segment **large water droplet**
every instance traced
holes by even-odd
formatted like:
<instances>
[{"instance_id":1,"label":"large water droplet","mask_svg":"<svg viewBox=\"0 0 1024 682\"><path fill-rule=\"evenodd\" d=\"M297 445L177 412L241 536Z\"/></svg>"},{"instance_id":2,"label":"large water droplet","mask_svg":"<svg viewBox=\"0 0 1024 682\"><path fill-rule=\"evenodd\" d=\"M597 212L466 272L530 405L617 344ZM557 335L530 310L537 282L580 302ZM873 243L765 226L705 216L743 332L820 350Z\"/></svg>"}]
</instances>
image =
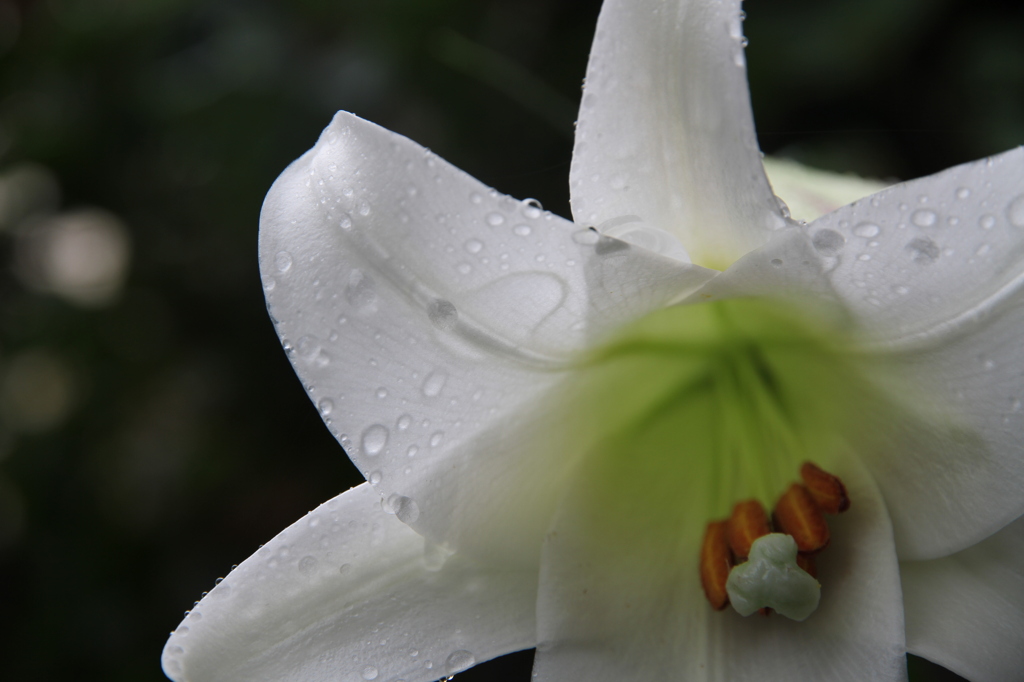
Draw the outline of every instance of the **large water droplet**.
<instances>
[{"instance_id":1,"label":"large water droplet","mask_svg":"<svg viewBox=\"0 0 1024 682\"><path fill-rule=\"evenodd\" d=\"M912 259L918 263L925 264L929 264L937 260L941 252L937 244L930 239L926 238L916 238L910 241L905 247L911 254Z\"/></svg>"},{"instance_id":2,"label":"large water droplet","mask_svg":"<svg viewBox=\"0 0 1024 682\"><path fill-rule=\"evenodd\" d=\"M293 262L291 254L286 251L279 251L275 257L275 265L278 271L283 274L287 272L291 269Z\"/></svg>"},{"instance_id":3,"label":"large water droplet","mask_svg":"<svg viewBox=\"0 0 1024 682\"><path fill-rule=\"evenodd\" d=\"M522 209L521 209L524 216L530 219L537 219L542 213L542 205L538 200L529 198L523 200L521 203Z\"/></svg>"},{"instance_id":4,"label":"large water droplet","mask_svg":"<svg viewBox=\"0 0 1024 682\"><path fill-rule=\"evenodd\" d=\"M1007 218L1011 225L1017 228L1024 228L1024 195L1020 195L1011 201L1008 205L1006 211Z\"/></svg>"},{"instance_id":5,"label":"large water droplet","mask_svg":"<svg viewBox=\"0 0 1024 682\"><path fill-rule=\"evenodd\" d=\"M820 253L826 256L833 256L838 254L843 248L846 241L842 234L834 230L828 229L821 229L816 232L812 239L812 243L815 249Z\"/></svg>"},{"instance_id":6,"label":"large water droplet","mask_svg":"<svg viewBox=\"0 0 1024 682\"><path fill-rule=\"evenodd\" d=\"M938 221L938 215L933 211L929 209L920 209L911 214L911 220L916 226L924 228L934 226Z\"/></svg>"},{"instance_id":7,"label":"large water droplet","mask_svg":"<svg viewBox=\"0 0 1024 682\"><path fill-rule=\"evenodd\" d=\"M422 392L427 397L435 397L440 394L448 378L445 372L439 370L431 373L426 377L422 386Z\"/></svg>"},{"instance_id":8,"label":"large water droplet","mask_svg":"<svg viewBox=\"0 0 1024 682\"><path fill-rule=\"evenodd\" d=\"M373 280L364 274L361 270L353 269L350 273L344 294L347 301L355 308L362 311L369 311L375 309L377 297Z\"/></svg>"},{"instance_id":9,"label":"large water droplet","mask_svg":"<svg viewBox=\"0 0 1024 682\"><path fill-rule=\"evenodd\" d=\"M387 428L380 424L374 424L367 428L363 433L361 443L364 454L371 456L376 456L382 451L388 440L389 432Z\"/></svg>"},{"instance_id":10,"label":"large water droplet","mask_svg":"<svg viewBox=\"0 0 1024 682\"><path fill-rule=\"evenodd\" d=\"M856 236L864 238L872 238L877 236L881 231L880 227L876 224L869 222L861 222L853 228L853 232Z\"/></svg>"},{"instance_id":11,"label":"large water droplet","mask_svg":"<svg viewBox=\"0 0 1024 682\"><path fill-rule=\"evenodd\" d=\"M415 501L411 498L395 494L388 497L388 503L392 511L403 523L414 523L419 517L420 511Z\"/></svg>"},{"instance_id":12,"label":"large water droplet","mask_svg":"<svg viewBox=\"0 0 1024 682\"><path fill-rule=\"evenodd\" d=\"M428 309L428 317L435 326L443 331L450 331L457 324L458 318L458 312L455 306L449 301L441 299L435 299L430 305Z\"/></svg>"},{"instance_id":13,"label":"large water droplet","mask_svg":"<svg viewBox=\"0 0 1024 682\"><path fill-rule=\"evenodd\" d=\"M449 674L455 674L463 671L473 666L476 662L474 655L470 652L466 650L457 650L450 654L446 660L445 666Z\"/></svg>"}]
</instances>

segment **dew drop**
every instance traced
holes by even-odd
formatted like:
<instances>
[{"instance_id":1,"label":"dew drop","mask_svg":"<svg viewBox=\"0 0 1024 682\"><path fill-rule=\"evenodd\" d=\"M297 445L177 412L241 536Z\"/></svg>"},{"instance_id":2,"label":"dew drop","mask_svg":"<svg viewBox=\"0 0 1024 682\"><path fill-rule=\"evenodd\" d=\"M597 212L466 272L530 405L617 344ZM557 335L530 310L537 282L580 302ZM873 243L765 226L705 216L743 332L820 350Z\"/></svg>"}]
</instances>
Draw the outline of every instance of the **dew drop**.
<instances>
[{"instance_id":1,"label":"dew drop","mask_svg":"<svg viewBox=\"0 0 1024 682\"><path fill-rule=\"evenodd\" d=\"M339 568L339 573L342 575L346 575L352 572L352 566L348 563L343 563Z\"/></svg>"},{"instance_id":2,"label":"dew drop","mask_svg":"<svg viewBox=\"0 0 1024 682\"><path fill-rule=\"evenodd\" d=\"M438 431L431 435L429 442L430 447L434 448L439 446L443 442L444 436L444 431Z\"/></svg>"},{"instance_id":3,"label":"dew drop","mask_svg":"<svg viewBox=\"0 0 1024 682\"><path fill-rule=\"evenodd\" d=\"M445 372L439 370L431 373L426 377L422 386L422 392L425 397L435 397L440 394L446 382L448 377Z\"/></svg>"},{"instance_id":4,"label":"dew drop","mask_svg":"<svg viewBox=\"0 0 1024 682\"><path fill-rule=\"evenodd\" d=\"M267 278L264 283L264 287L266 291L273 291L276 286L276 281L272 278Z\"/></svg>"},{"instance_id":5,"label":"dew drop","mask_svg":"<svg viewBox=\"0 0 1024 682\"><path fill-rule=\"evenodd\" d=\"M853 228L853 232L856 236L864 238L873 238L880 234L881 230L879 226L870 222L861 222Z\"/></svg>"},{"instance_id":6,"label":"dew drop","mask_svg":"<svg viewBox=\"0 0 1024 682\"><path fill-rule=\"evenodd\" d=\"M450 654L446 660L445 665L449 674L455 674L463 671L473 666L476 662L474 655L470 652L466 650L457 650Z\"/></svg>"},{"instance_id":7,"label":"dew drop","mask_svg":"<svg viewBox=\"0 0 1024 682\"><path fill-rule=\"evenodd\" d=\"M338 225L344 230L349 230L352 228L353 224L352 220L349 214L345 213L342 217Z\"/></svg>"},{"instance_id":8,"label":"dew drop","mask_svg":"<svg viewBox=\"0 0 1024 682\"><path fill-rule=\"evenodd\" d=\"M812 243L815 249L825 256L833 256L838 254L843 248L846 241L842 234L830 229L821 229L815 233L812 239Z\"/></svg>"},{"instance_id":9,"label":"dew drop","mask_svg":"<svg viewBox=\"0 0 1024 682\"><path fill-rule=\"evenodd\" d=\"M388 440L389 432L387 428L380 424L374 424L367 428L363 433L361 441L363 453L369 456L376 456L382 451Z\"/></svg>"},{"instance_id":10,"label":"dew drop","mask_svg":"<svg viewBox=\"0 0 1024 682\"><path fill-rule=\"evenodd\" d=\"M915 238L908 243L905 248L910 251L912 259L916 262L922 264L929 264L937 260L941 252L937 244L929 238Z\"/></svg>"},{"instance_id":11,"label":"dew drop","mask_svg":"<svg viewBox=\"0 0 1024 682\"><path fill-rule=\"evenodd\" d=\"M380 387L376 390L375 394L378 399L385 399L388 395L388 391L385 387Z\"/></svg>"},{"instance_id":12,"label":"dew drop","mask_svg":"<svg viewBox=\"0 0 1024 682\"><path fill-rule=\"evenodd\" d=\"M770 264L774 267L780 267L783 265L783 261L781 259L775 258L776 259L771 259Z\"/></svg>"},{"instance_id":13,"label":"dew drop","mask_svg":"<svg viewBox=\"0 0 1024 682\"><path fill-rule=\"evenodd\" d=\"M369 311L375 308L377 297L373 280L364 274L361 270L353 269L350 273L344 293L346 300L354 307L359 310L365 311Z\"/></svg>"},{"instance_id":14,"label":"dew drop","mask_svg":"<svg viewBox=\"0 0 1024 682\"><path fill-rule=\"evenodd\" d=\"M279 251L275 257L275 265L278 271L283 274L287 272L291 269L293 262L291 254L286 251Z\"/></svg>"},{"instance_id":15,"label":"dew drop","mask_svg":"<svg viewBox=\"0 0 1024 682\"><path fill-rule=\"evenodd\" d=\"M961 187L956 190L956 195L957 199L964 200L970 197L971 193L970 189L966 187Z\"/></svg>"},{"instance_id":16,"label":"dew drop","mask_svg":"<svg viewBox=\"0 0 1024 682\"><path fill-rule=\"evenodd\" d=\"M428 316L431 322L439 329L443 331L449 331L457 325L458 317L458 312L455 306L449 301L441 299L436 299L428 306Z\"/></svg>"},{"instance_id":17,"label":"dew drop","mask_svg":"<svg viewBox=\"0 0 1024 682\"><path fill-rule=\"evenodd\" d=\"M317 564L317 558L311 555L306 555L298 562L298 569L301 573L308 574L314 570Z\"/></svg>"},{"instance_id":18,"label":"dew drop","mask_svg":"<svg viewBox=\"0 0 1024 682\"><path fill-rule=\"evenodd\" d=\"M326 416L330 415L333 411L334 407L334 402L328 398L323 398L318 403L318 407L319 411L322 416Z\"/></svg>"},{"instance_id":19,"label":"dew drop","mask_svg":"<svg viewBox=\"0 0 1024 682\"><path fill-rule=\"evenodd\" d=\"M482 203L482 196L476 192L472 192L470 195L470 199L471 203L478 205Z\"/></svg>"},{"instance_id":20,"label":"dew drop","mask_svg":"<svg viewBox=\"0 0 1024 682\"><path fill-rule=\"evenodd\" d=\"M407 456L411 458L416 456L419 451L418 445L413 444L408 447L407 452Z\"/></svg>"},{"instance_id":21,"label":"dew drop","mask_svg":"<svg viewBox=\"0 0 1024 682\"><path fill-rule=\"evenodd\" d=\"M1018 196L1009 203L1006 210L1006 216L1011 225L1016 228L1024 228L1024 195Z\"/></svg>"},{"instance_id":22,"label":"dew drop","mask_svg":"<svg viewBox=\"0 0 1024 682\"><path fill-rule=\"evenodd\" d=\"M414 523L419 517L420 511L415 501L409 497L397 495L393 495L388 498L388 503L393 513L404 523Z\"/></svg>"},{"instance_id":23,"label":"dew drop","mask_svg":"<svg viewBox=\"0 0 1024 682\"><path fill-rule=\"evenodd\" d=\"M500 213L496 212L492 212L487 215L486 220L488 224L493 227L497 227L504 224L505 220L504 216Z\"/></svg>"},{"instance_id":24,"label":"dew drop","mask_svg":"<svg viewBox=\"0 0 1024 682\"><path fill-rule=\"evenodd\" d=\"M461 274L465 275L469 274L472 270L472 266L468 263L462 262L464 263L459 263L456 267L457 271Z\"/></svg>"},{"instance_id":25,"label":"dew drop","mask_svg":"<svg viewBox=\"0 0 1024 682\"><path fill-rule=\"evenodd\" d=\"M407 414L403 414L398 418L397 423L397 427L399 431L405 431L411 426L412 420L411 415Z\"/></svg>"},{"instance_id":26,"label":"dew drop","mask_svg":"<svg viewBox=\"0 0 1024 682\"><path fill-rule=\"evenodd\" d=\"M360 202L358 209L359 214L364 217L369 215L371 211L371 208L369 204L365 202Z\"/></svg>"},{"instance_id":27,"label":"dew drop","mask_svg":"<svg viewBox=\"0 0 1024 682\"><path fill-rule=\"evenodd\" d=\"M924 228L934 226L938 221L938 215L933 211L929 209L920 209L911 214L911 220L916 226Z\"/></svg>"},{"instance_id":28,"label":"dew drop","mask_svg":"<svg viewBox=\"0 0 1024 682\"><path fill-rule=\"evenodd\" d=\"M582 245L596 245L600 239L600 234L595 230L589 229L577 230L572 234L572 238L575 243Z\"/></svg>"},{"instance_id":29,"label":"dew drop","mask_svg":"<svg viewBox=\"0 0 1024 682\"><path fill-rule=\"evenodd\" d=\"M378 677L379 673L378 669L371 665L366 665L362 670L362 678L365 680L370 681L374 680Z\"/></svg>"},{"instance_id":30,"label":"dew drop","mask_svg":"<svg viewBox=\"0 0 1024 682\"><path fill-rule=\"evenodd\" d=\"M987 244L981 244L975 252L975 256L984 256L988 254L991 250L991 245Z\"/></svg>"},{"instance_id":31,"label":"dew drop","mask_svg":"<svg viewBox=\"0 0 1024 682\"><path fill-rule=\"evenodd\" d=\"M464 245L464 249L468 252L472 254L477 254L482 250L484 245L481 241L475 239L471 239L466 241Z\"/></svg>"},{"instance_id":32,"label":"dew drop","mask_svg":"<svg viewBox=\"0 0 1024 682\"><path fill-rule=\"evenodd\" d=\"M537 200L528 198L521 201L523 215L530 219L535 219L541 216L542 210L542 204Z\"/></svg>"},{"instance_id":33,"label":"dew drop","mask_svg":"<svg viewBox=\"0 0 1024 682\"><path fill-rule=\"evenodd\" d=\"M979 222L979 226L987 230L992 229L996 224L996 217L990 214L985 214L980 217Z\"/></svg>"},{"instance_id":34,"label":"dew drop","mask_svg":"<svg viewBox=\"0 0 1024 682\"><path fill-rule=\"evenodd\" d=\"M525 224L518 224L513 229L513 233L520 237L524 237L529 235L532 230L530 226Z\"/></svg>"},{"instance_id":35,"label":"dew drop","mask_svg":"<svg viewBox=\"0 0 1024 682\"><path fill-rule=\"evenodd\" d=\"M367 480L371 485L376 486L380 484L382 480L383 476L379 470L376 470L369 473Z\"/></svg>"}]
</instances>

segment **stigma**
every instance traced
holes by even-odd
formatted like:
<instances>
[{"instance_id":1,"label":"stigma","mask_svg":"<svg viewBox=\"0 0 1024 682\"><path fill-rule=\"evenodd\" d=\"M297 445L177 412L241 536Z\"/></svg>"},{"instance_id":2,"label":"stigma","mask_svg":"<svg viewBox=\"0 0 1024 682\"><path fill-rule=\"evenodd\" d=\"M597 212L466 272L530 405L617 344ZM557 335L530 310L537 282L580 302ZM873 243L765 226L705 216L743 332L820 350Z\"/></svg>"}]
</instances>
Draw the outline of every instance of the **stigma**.
<instances>
[{"instance_id":1,"label":"stigma","mask_svg":"<svg viewBox=\"0 0 1024 682\"><path fill-rule=\"evenodd\" d=\"M729 518L708 523L701 548L700 563L701 581L706 596L713 609L720 610L731 604L740 615L747 616L757 611L767 614L773 611L797 621L805 620L817 607L820 597L820 586L816 579L816 556L828 547L831 537L825 514L837 514L847 510L851 503L841 479L806 461L800 468L801 482L791 484L777 500L770 519L762 504L754 499L742 501L735 505Z\"/></svg>"}]
</instances>

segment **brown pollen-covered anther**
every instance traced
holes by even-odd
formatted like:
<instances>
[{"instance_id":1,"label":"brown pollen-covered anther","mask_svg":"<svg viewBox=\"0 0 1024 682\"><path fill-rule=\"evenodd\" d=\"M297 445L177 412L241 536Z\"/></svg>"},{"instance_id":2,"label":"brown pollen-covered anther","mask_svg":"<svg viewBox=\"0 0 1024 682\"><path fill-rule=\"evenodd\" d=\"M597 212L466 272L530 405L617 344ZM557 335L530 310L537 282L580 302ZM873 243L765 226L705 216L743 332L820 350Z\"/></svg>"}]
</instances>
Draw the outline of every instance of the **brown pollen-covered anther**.
<instances>
[{"instance_id":1,"label":"brown pollen-covered anther","mask_svg":"<svg viewBox=\"0 0 1024 682\"><path fill-rule=\"evenodd\" d=\"M731 560L727 532L727 521L721 521L709 523L702 544L700 559L700 568L702 585L707 599L715 610L722 610L728 605L729 599L726 589L726 582L733 565Z\"/></svg>"},{"instance_id":2,"label":"brown pollen-covered anther","mask_svg":"<svg viewBox=\"0 0 1024 682\"><path fill-rule=\"evenodd\" d=\"M845 487L840 479L810 462L804 462L799 470L802 483L792 483L777 501L770 520L762 504L753 499L737 503L728 519L710 522L707 527L701 548L700 561L701 581L706 597L715 610L722 610L730 603L726 584L732 567L746 562L755 540L774 531L792 536L798 546L797 565L812 577L817 578L816 555L826 548L830 541L830 531L824 515L842 513L850 507L850 500ZM761 613L770 613L771 609L761 609Z\"/></svg>"}]
</instances>

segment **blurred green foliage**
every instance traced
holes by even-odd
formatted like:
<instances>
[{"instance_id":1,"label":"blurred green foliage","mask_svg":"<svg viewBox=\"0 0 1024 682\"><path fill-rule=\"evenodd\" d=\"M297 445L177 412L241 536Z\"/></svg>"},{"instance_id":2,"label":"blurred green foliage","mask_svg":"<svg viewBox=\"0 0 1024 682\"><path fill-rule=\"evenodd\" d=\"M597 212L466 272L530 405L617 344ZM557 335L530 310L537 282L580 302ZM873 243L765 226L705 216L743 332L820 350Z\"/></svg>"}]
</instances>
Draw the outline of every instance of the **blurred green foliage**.
<instances>
[{"instance_id":1,"label":"blurred green foliage","mask_svg":"<svg viewBox=\"0 0 1024 682\"><path fill-rule=\"evenodd\" d=\"M265 312L257 269L256 234L260 203L276 174L313 143L336 109L346 109L413 138L504 193L538 199L557 213L568 215L568 172L574 115L599 2L588 0L0 0L0 179L17 190L0 191L0 467L0 647L6 680L159 680L159 652L167 633L204 588L306 510L362 480L319 420L285 359ZM777 0L748 3L748 58L756 117L764 150L828 168L884 178L911 178L1008 148L1024 141L1024 10L981 0ZM126 282L114 298L84 305L38 285L25 271L24 236L42 221L84 207L98 207L127 229L131 253ZM461 674L460 679L527 679L528 652ZM917 658L910 665L915 680L956 679Z\"/></svg>"}]
</instances>

